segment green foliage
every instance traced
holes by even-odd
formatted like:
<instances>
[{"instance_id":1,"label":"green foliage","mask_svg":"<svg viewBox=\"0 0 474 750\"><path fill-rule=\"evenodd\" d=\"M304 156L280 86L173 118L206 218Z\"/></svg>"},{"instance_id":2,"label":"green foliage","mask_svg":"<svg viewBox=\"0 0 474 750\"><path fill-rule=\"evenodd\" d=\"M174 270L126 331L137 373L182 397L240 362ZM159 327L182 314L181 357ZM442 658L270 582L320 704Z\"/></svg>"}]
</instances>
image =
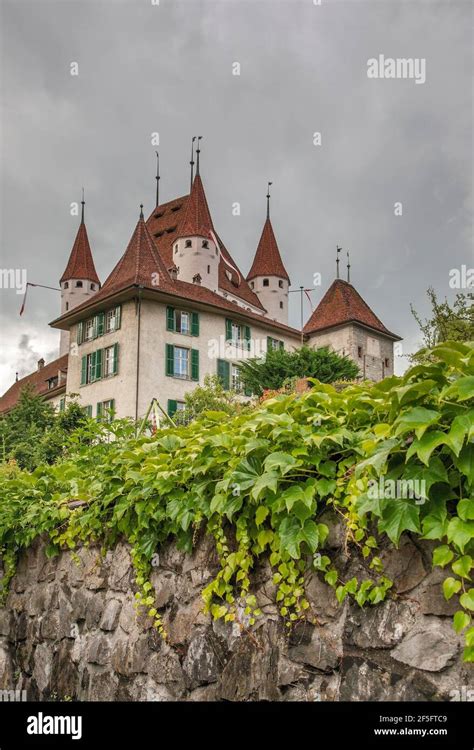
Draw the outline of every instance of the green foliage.
<instances>
[{"instance_id":1,"label":"green foliage","mask_svg":"<svg viewBox=\"0 0 474 750\"><path fill-rule=\"evenodd\" d=\"M423 321L412 305L411 310L422 334L423 340L423 348L411 357L413 362L424 362L430 359L429 350L440 343L447 341L470 342L474 341L474 293L470 292L457 294L451 306L446 298L443 302L439 301L434 289L430 287L427 291L428 298L431 306L431 317Z\"/></svg>"},{"instance_id":2,"label":"green foliage","mask_svg":"<svg viewBox=\"0 0 474 750\"><path fill-rule=\"evenodd\" d=\"M166 540L175 540L179 547L191 552L200 528L214 537L221 568L203 591L204 604L213 616L251 627L261 612L251 588L251 572L259 558L269 558L280 613L289 627L298 619L314 617L305 595L305 572L314 568L335 589L339 602L350 596L361 606L380 603L391 591L392 583L384 574L378 550L384 536L397 546L404 532L437 542L432 563L446 568L445 597L460 599L453 626L466 636L465 660L474 661L474 627L470 627L474 601L471 579L474 554L474 349L454 341L434 348L431 363L413 367L402 377L390 377L377 384L349 385L341 391L321 382L305 394L280 394L250 412L232 416L223 412L208 411L187 425L159 430L154 436L132 437L127 424L111 424L115 439L107 442L99 432L91 438L89 425L76 431L72 453L55 465L42 465L31 473L16 470L0 472L0 546L6 566L5 586L13 573L16 554L41 533L49 540L49 554L84 543L100 542L105 550L122 537L130 542L138 589L137 606L145 606L156 627L164 634L149 575L155 550ZM333 510L345 525L347 547L359 550L368 573L362 579L343 580L332 551L325 549L328 527L319 518L327 507ZM395 495L385 490L392 484L402 488Z\"/></svg>"},{"instance_id":3,"label":"green foliage","mask_svg":"<svg viewBox=\"0 0 474 750\"><path fill-rule=\"evenodd\" d=\"M194 419L206 411L219 411L228 414L234 414L240 407L235 392L225 390L220 380L217 376L205 375L203 386L198 386L190 392L185 394L185 406L184 410L176 412L173 418L175 422L185 424Z\"/></svg>"},{"instance_id":4,"label":"green foliage","mask_svg":"<svg viewBox=\"0 0 474 750\"><path fill-rule=\"evenodd\" d=\"M346 357L342 357L325 347L314 349L307 346L302 347L293 351L288 351L284 349L269 349L264 359L250 359L241 364L241 378L243 385L253 393L260 396L264 390L276 390L283 387L287 383L303 377L317 378L322 383L331 383L337 380L349 380L355 378L358 374L358 367L353 361Z\"/></svg>"}]
</instances>

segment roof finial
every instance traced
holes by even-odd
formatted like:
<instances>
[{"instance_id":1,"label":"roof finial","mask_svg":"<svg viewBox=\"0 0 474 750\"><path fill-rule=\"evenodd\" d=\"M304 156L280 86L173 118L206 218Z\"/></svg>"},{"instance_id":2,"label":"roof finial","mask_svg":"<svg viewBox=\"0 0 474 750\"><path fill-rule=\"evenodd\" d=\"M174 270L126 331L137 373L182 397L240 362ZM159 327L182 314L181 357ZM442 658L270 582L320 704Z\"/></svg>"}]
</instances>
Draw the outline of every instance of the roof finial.
<instances>
[{"instance_id":1,"label":"roof finial","mask_svg":"<svg viewBox=\"0 0 474 750\"><path fill-rule=\"evenodd\" d=\"M196 169L196 175L197 177L200 173L200 156L199 158L200 152L200 146L199 142L202 138L202 136L198 136L197 138L198 144L197 142L196 156L197 154Z\"/></svg>"},{"instance_id":2,"label":"roof finial","mask_svg":"<svg viewBox=\"0 0 474 750\"><path fill-rule=\"evenodd\" d=\"M16 377L15 382L18 382L19 376L18 378L19 373L17 371L16 373Z\"/></svg>"},{"instance_id":3,"label":"roof finial","mask_svg":"<svg viewBox=\"0 0 474 750\"><path fill-rule=\"evenodd\" d=\"M191 192L193 182L194 164L194 141L196 140L196 136L193 136L192 139L191 159L190 163L191 167L190 190Z\"/></svg>"},{"instance_id":4,"label":"roof finial","mask_svg":"<svg viewBox=\"0 0 474 750\"><path fill-rule=\"evenodd\" d=\"M350 260L349 251L347 251L347 280L349 284L350 282L350 267L351 269Z\"/></svg>"},{"instance_id":5,"label":"roof finial","mask_svg":"<svg viewBox=\"0 0 474 750\"><path fill-rule=\"evenodd\" d=\"M271 218L270 217L270 196L271 198L270 191L270 187L271 187L273 183L272 182L268 182L267 185L267 197L266 195L267 201L267 219Z\"/></svg>"},{"instance_id":6,"label":"roof finial","mask_svg":"<svg viewBox=\"0 0 474 750\"><path fill-rule=\"evenodd\" d=\"M144 218L143 209L143 204L140 204L140 219L143 219Z\"/></svg>"},{"instance_id":7,"label":"roof finial","mask_svg":"<svg viewBox=\"0 0 474 750\"><path fill-rule=\"evenodd\" d=\"M337 245L336 248L337 255L336 256L337 275L337 279L341 278L340 277L339 270L339 262L340 264L339 253L341 252L342 248Z\"/></svg>"},{"instance_id":8,"label":"roof finial","mask_svg":"<svg viewBox=\"0 0 474 750\"><path fill-rule=\"evenodd\" d=\"M159 205L159 183L160 179L159 168L159 153L160 152L156 151L157 163L156 185L156 207L160 206Z\"/></svg>"},{"instance_id":9,"label":"roof finial","mask_svg":"<svg viewBox=\"0 0 474 750\"><path fill-rule=\"evenodd\" d=\"M84 208L85 204L84 195L84 189L82 186L82 199L81 203L82 207L81 212L81 223L84 223Z\"/></svg>"}]
</instances>

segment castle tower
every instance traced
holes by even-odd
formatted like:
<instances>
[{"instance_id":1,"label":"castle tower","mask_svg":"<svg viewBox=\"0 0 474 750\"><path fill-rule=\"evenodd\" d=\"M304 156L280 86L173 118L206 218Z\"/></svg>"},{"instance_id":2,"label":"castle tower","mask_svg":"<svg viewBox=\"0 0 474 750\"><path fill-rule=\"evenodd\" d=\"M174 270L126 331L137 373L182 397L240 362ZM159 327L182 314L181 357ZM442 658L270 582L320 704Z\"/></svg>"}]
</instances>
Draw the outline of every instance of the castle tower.
<instances>
[{"instance_id":1,"label":"castle tower","mask_svg":"<svg viewBox=\"0 0 474 750\"><path fill-rule=\"evenodd\" d=\"M270 219L269 202L270 195L267 193L267 216L253 262L247 278L251 288L256 294L267 312L268 317L281 323L288 325L288 294L290 283L289 277L283 264Z\"/></svg>"},{"instance_id":2,"label":"castle tower","mask_svg":"<svg viewBox=\"0 0 474 750\"><path fill-rule=\"evenodd\" d=\"M173 244L172 257L173 264L177 267L177 279L187 282L200 284L214 291L218 291L219 265L219 249L217 245L211 217L201 178L198 172L194 179L182 221L178 229L177 238Z\"/></svg>"},{"instance_id":3,"label":"castle tower","mask_svg":"<svg viewBox=\"0 0 474 750\"><path fill-rule=\"evenodd\" d=\"M61 294L61 315L79 305L96 293L100 288L100 281L95 268L84 219L84 200L82 201L81 222L73 246L66 268L60 280ZM60 356L69 353L69 331L61 330L60 339Z\"/></svg>"}]
</instances>

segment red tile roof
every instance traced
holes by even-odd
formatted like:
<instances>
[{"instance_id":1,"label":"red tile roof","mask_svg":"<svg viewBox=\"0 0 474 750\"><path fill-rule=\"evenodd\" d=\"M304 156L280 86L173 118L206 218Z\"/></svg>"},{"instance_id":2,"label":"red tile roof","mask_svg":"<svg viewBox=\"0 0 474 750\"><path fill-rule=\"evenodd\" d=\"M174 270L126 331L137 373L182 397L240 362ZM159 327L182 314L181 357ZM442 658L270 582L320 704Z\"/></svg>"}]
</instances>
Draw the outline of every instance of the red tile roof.
<instances>
[{"instance_id":1,"label":"red tile roof","mask_svg":"<svg viewBox=\"0 0 474 750\"><path fill-rule=\"evenodd\" d=\"M247 276L247 281L259 276L276 276L290 280L282 261L270 219L267 216L262 232L255 256L250 270Z\"/></svg>"},{"instance_id":2,"label":"red tile roof","mask_svg":"<svg viewBox=\"0 0 474 750\"><path fill-rule=\"evenodd\" d=\"M105 281L100 291L91 298L91 303L133 284L141 285L145 287L165 289L173 286L173 282L163 261L142 215L138 221L125 252Z\"/></svg>"},{"instance_id":3,"label":"red tile roof","mask_svg":"<svg viewBox=\"0 0 474 750\"><path fill-rule=\"evenodd\" d=\"M328 290L304 327L303 332L307 334L351 322L359 323L397 340L400 338L388 330L373 312L353 286L349 283L340 279L336 279Z\"/></svg>"},{"instance_id":4,"label":"red tile roof","mask_svg":"<svg viewBox=\"0 0 474 750\"><path fill-rule=\"evenodd\" d=\"M23 389L28 385L32 388L35 393L44 396L53 396L65 389L66 381L54 388L49 389L47 381L51 378L56 377L59 371L63 372L67 372L68 360L68 355L66 354L54 360L46 365L41 369L37 370L15 382L3 395L0 399L0 413L5 413L12 409L17 402Z\"/></svg>"},{"instance_id":5,"label":"red tile roof","mask_svg":"<svg viewBox=\"0 0 474 750\"><path fill-rule=\"evenodd\" d=\"M86 227L83 221L81 221L66 268L60 280L60 283L72 279L85 279L96 283L100 286L100 281L96 271L89 242Z\"/></svg>"}]
</instances>

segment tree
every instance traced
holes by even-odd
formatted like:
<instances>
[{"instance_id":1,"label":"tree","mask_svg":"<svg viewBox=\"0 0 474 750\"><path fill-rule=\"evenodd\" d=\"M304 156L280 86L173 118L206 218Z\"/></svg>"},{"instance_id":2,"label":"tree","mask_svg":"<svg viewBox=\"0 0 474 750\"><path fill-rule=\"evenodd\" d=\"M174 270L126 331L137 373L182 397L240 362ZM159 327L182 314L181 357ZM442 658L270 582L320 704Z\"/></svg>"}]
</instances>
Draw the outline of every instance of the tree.
<instances>
[{"instance_id":1,"label":"tree","mask_svg":"<svg viewBox=\"0 0 474 750\"><path fill-rule=\"evenodd\" d=\"M206 411L222 411L229 414L234 414L239 405L234 391L225 390L218 376L205 375L203 386L198 386L192 392L185 394L185 408L173 415L173 421L180 423L187 423L201 414Z\"/></svg>"},{"instance_id":2,"label":"tree","mask_svg":"<svg viewBox=\"0 0 474 750\"><path fill-rule=\"evenodd\" d=\"M451 341L469 342L474 341L474 293L470 292L457 294L451 306L445 297L444 302L439 301L434 290L431 286L427 291L428 298L431 305L431 317L423 321L412 304L411 311L419 327L423 337L423 348L411 357L412 361L421 362L427 358L425 350L429 349L442 342Z\"/></svg>"},{"instance_id":3,"label":"tree","mask_svg":"<svg viewBox=\"0 0 474 750\"><path fill-rule=\"evenodd\" d=\"M303 346L291 352L283 349L269 349L264 359L252 359L239 364L241 369L241 379L244 386L250 390L253 394L260 395L267 389L275 390L284 386L289 380L306 377L316 378L325 383L329 383L339 380L349 380L355 378L359 372L357 365L350 358L341 356L325 347L314 349L307 346Z\"/></svg>"}]
</instances>

